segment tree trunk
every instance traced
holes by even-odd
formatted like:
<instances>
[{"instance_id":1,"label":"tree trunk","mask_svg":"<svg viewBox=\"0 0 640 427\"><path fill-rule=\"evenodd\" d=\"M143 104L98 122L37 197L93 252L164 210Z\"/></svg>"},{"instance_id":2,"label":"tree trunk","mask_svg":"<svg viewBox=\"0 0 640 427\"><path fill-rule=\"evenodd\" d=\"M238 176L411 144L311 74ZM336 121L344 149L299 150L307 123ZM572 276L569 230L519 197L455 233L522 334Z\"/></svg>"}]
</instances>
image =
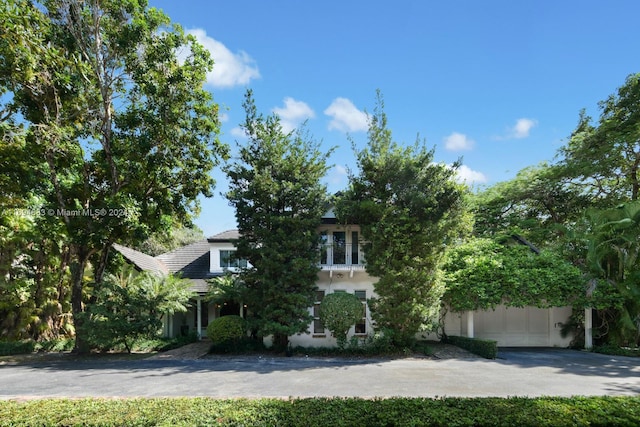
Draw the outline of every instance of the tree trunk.
<instances>
[{"instance_id":1,"label":"tree trunk","mask_svg":"<svg viewBox=\"0 0 640 427\"><path fill-rule=\"evenodd\" d=\"M75 345L73 351L75 353L84 353L89 352L85 338L85 332L82 328L83 324L83 278L90 254L90 250L84 246L77 246L75 249L75 259L71 265L71 275L72 287L71 300L72 312L75 330Z\"/></svg>"},{"instance_id":2,"label":"tree trunk","mask_svg":"<svg viewBox=\"0 0 640 427\"><path fill-rule=\"evenodd\" d=\"M288 336L285 334L274 334L273 340L273 344L276 349L280 351L285 351L287 350L289 341L288 340Z\"/></svg>"}]
</instances>

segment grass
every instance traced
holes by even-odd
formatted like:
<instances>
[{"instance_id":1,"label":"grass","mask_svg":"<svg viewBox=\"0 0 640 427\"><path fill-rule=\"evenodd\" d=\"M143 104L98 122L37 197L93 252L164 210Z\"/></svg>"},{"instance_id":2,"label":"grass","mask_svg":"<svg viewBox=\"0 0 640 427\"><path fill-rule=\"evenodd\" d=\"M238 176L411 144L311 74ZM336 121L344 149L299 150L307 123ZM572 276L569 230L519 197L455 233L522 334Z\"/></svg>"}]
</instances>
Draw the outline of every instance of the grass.
<instances>
[{"instance_id":1,"label":"grass","mask_svg":"<svg viewBox=\"0 0 640 427\"><path fill-rule=\"evenodd\" d=\"M370 399L348 398L265 399L233 399L221 400L208 398L110 399L49 399L25 401L0 401L0 426L51 426L66 425L101 426L174 426L178 425L199 426L386 426L568 426L606 425L629 426L640 425L640 397L580 397L564 398L548 397L534 398L512 397L508 398L410 398Z\"/></svg>"}]
</instances>

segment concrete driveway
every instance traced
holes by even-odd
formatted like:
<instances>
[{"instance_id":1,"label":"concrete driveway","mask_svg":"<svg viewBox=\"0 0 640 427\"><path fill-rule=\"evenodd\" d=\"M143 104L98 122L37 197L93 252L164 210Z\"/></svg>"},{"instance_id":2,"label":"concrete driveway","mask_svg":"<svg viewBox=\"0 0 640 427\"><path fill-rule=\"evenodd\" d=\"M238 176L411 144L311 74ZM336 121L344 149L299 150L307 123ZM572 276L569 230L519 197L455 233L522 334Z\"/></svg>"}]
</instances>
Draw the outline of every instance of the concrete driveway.
<instances>
[{"instance_id":1,"label":"concrete driveway","mask_svg":"<svg viewBox=\"0 0 640 427\"><path fill-rule=\"evenodd\" d=\"M401 396L503 396L635 395L640 392L640 359L557 349L503 349L495 361L477 358L439 360L427 359L345 359L246 357L223 357L193 360L67 361L20 364L0 366L0 399L49 397L184 396L238 397L289 397L334 396L382 397Z\"/></svg>"}]
</instances>

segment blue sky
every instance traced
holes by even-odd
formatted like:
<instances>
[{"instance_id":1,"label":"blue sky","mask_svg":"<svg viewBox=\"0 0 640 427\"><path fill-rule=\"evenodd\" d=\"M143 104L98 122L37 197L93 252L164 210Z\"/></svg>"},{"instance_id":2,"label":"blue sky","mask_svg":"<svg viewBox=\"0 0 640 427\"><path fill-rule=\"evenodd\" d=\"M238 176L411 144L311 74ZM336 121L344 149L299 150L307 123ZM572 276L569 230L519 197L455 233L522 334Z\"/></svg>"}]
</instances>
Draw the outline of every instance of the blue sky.
<instances>
[{"instance_id":1,"label":"blue sky","mask_svg":"<svg viewBox=\"0 0 640 427\"><path fill-rule=\"evenodd\" d=\"M373 111L376 90L380 88L395 141L412 145L418 135L436 149L436 161L451 163L462 156L461 178L478 189L511 178L522 168L552 159L576 125L580 109L585 108L590 115L598 117L597 103L619 88L629 74L640 72L640 4L637 0L583 1L403 1L272 1L150 0L150 5L164 10L173 20L195 35L211 52L216 64L206 84L224 110L221 140L233 146L244 141L238 126L243 120L242 99L247 88L253 89L257 107L263 114L278 113L286 127L293 128L306 120L309 132L326 148L338 146L330 161L334 165L325 180L330 191L337 191L347 186L346 168L354 168L354 157L347 134L361 147L365 145L366 111ZM202 200L202 212L196 223L207 236L235 227L234 211L220 194L227 188L224 174L216 169L216 197Z\"/></svg>"}]
</instances>

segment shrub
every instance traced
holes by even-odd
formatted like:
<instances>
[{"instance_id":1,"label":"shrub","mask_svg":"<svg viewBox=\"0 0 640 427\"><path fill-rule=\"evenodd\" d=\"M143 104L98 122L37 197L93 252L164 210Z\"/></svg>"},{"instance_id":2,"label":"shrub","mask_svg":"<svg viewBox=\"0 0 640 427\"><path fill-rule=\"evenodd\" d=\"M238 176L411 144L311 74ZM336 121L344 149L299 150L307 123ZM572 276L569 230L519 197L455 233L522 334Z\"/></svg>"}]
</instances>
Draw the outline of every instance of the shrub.
<instances>
[{"instance_id":1,"label":"shrub","mask_svg":"<svg viewBox=\"0 0 640 427\"><path fill-rule=\"evenodd\" d=\"M475 354L488 359L496 359L498 350L497 347L497 342L493 340L488 340L456 336L448 336L446 342L455 345Z\"/></svg>"},{"instance_id":2,"label":"shrub","mask_svg":"<svg viewBox=\"0 0 640 427\"><path fill-rule=\"evenodd\" d=\"M338 348L344 348L347 342L347 335L349 330L363 315L363 304L355 295L344 292L337 292L326 295L323 299L320 305L320 319L326 328L330 330L333 336L337 339Z\"/></svg>"},{"instance_id":3,"label":"shrub","mask_svg":"<svg viewBox=\"0 0 640 427\"><path fill-rule=\"evenodd\" d=\"M75 338L60 338L44 341L38 341L34 346L35 351L54 352L70 351L74 348L75 342Z\"/></svg>"},{"instance_id":4,"label":"shrub","mask_svg":"<svg viewBox=\"0 0 640 427\"><path fill-rule=\"evenodd\" d=\"M212 321L207 328L207 335L214 345L226 344L230 342L238 342L244 337L246 337L246 324L244 319L236 315L230 315L218 318Z\"/></svg>"},{"instance_id":5,"label":"shrub","mask_svg":"<svg viewBox=\"0 0 640 427\"><path fill-rule=\"evenodd\" d=\"M18 341L0 341L0 356L10 355L31 353L35 351L36 342L32 340L22 340Z\"/></svg>"}]
</instances>

